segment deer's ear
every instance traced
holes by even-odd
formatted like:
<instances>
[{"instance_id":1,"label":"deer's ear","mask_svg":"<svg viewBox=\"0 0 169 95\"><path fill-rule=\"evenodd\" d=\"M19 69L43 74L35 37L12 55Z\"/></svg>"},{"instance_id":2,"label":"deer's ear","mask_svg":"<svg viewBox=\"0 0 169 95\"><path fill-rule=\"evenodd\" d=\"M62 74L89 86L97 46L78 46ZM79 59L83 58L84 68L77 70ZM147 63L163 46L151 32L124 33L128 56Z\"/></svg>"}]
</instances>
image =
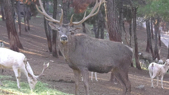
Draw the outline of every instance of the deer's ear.
<instances>
[{"instance_id":1,"label":"deer's ear","mask_svg":"<svg viewBox=\"0 0 169 95\"><path fill-rule=\"evenodd\" d=\"M29 73L28 72L28 77L35 81L35 78Z\"/></svg>"},{"instance_id":2,"label":"deer's ear","mask_svg":"<svg viewBox=\"0 0 169 95\"><path fill-rule=\"evenodd\" d=\"M58 26L55 24L51 22L48 23L51 28L51 29L56 30L58 30Z\"/></svg>"}]
</instances>

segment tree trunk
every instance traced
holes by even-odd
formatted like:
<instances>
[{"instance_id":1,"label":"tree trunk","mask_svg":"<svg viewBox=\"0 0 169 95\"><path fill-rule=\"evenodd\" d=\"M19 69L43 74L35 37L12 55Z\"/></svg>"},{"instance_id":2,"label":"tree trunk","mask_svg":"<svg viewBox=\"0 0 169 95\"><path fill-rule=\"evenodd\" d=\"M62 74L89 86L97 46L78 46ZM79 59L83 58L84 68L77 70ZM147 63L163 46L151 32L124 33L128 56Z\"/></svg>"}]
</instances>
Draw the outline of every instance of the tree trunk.
<instances>
[{"instance_id":1,"label":"tree trunk","mask_svg":"<svg viewBox=\"0 0 169 95\"><path fill-rule=\"evenodd\" d=\"M2 20L5 21L5 17L4 6L3 0L2 0L1 4L1 8Z\"/></svg>"},{"instance_id":2,"label":"tree trunk","mask_svg":"<svg viewBox=\"0 0 169 95\"><path fill-rule=\"evenodd\" d=\"M98 27L99 23L98 18L95 22L95 38L99 38L99 25Z\"/></svg>"},{"instance_id":3,"label":"tree trunk","mask_svg":"<svg viewBox=\"0 0 169 95\"><path fill-rule=\"evenodd\" d=\"M151 28L151 36L153 40L154 38L154 36L153 31L154 33L153 28L153 19L151 17L151 23L150 21L151 26L150 24Z\"/></svg>"},{"instance_id":4,"label":"tree trunk","mask_svg":"<svg viewBox=\"0 0 169 95\"><path fill-rule=\"evenodd\" d=\"M159 45L161 48L161 31L158 31L158 39ZM160 23L160 22L159 21L159 23Z\"/></svg>"},{"instance_id":5,"label":"tree trunk","mask_svg":"<svg viewBox=\"0 0 169 95\"><path fill-rule=\"evenodd\" d=\"M18 32L20 36L21 34L21 14L20 9L21 11L20 1L16 1L16 6L18 18Z\"/></svg>"},{"instance_id":6,"label":"tree trunk","mask_svg":"<svg viewBox=\"0 0 169 95\"><path fill-rule=\"evenodd\" d=\"M130 20L129 23L129 32L130 38L129 36L130 43L129 44L131 47L132 35L132 20Z\"/></svg>"},{"instance_id":7,"label":"tree trunk","mask_svg":"<svg viewBox=\"0 0 169 95\"><path fill-rule=\"evenodd\" d=\"M13 16L14 11L13 13L13 11L14 7L13 9L11 0L4 0L4 5L5 5L4 9L5 7L6 20L6 24L8 35L8 37L10 45L10 49L14 50L15 51L19 51L18 47L19 48L23 49L23 47L20 41L16 31L15 24Z\"/></svg>"},{"instance_id":8,"label":"tree trunk","mask_svg":"<svg viewBox=\"0 0 169 95\"><path fill-rule=\"evenodd\" d=\"M48 22L45 18L44 16L44 27L47 40L49 52L52 52L52 47L51 34L50 28L48 24ZM43 3L44 8L45 8L47 13L49 13L49 9L50 8L46 7L48 1L46 1L44 0Z\"/></svg>"},{"instance_id":9,"label":"tree trunk","mask_svg":"<svg viewBox=\"0 0 169 95\"><path fill-rule=\"evenodd\" d=\"M100 38L103 39L104 39L104 32L105 24L105 20L102 12L100 11L103 10L104 7L102 5L98 15L99 21L99 26L100 28L99 29L100 33L99 31L100 35Z\"/></svg>"},{"instance_id":10,"label":"tree trunk","mask_svg":"<svg viewBox=\"0 0 169 95\"><path fill-rule=\"evenodd\" d=\"M63 14L63 23L68 23L69 22L68 17L69 11L69 7L70 3L69 5L70 1L68 0L62 0L62 4Z\"/></svg>"},{"instance_id":11,"label":"tree trunk","mask_svg":"<svg viewBox=\"0 0 169 95\"><path fill-rule=\"evenodd\" d=\"M159 18L157 18L154 23L155 29L155 41L154 54L154 59L158 58L159 60L160 58L159 54L158 50L159 52L158 47L158 38L159 24Z\"/></svg>"},{"instance_id":12,"label":"tree trunk","mask_svg":"<svg viewBox=\"0 0 169 95\"><path fill-rule=\"evenodd\" d=\"M152 40L148 38L151 38L149 36L150 30L150 26L149 19L147 19L146 22L146 27L147 37L147 41L146 52L149 52L150 46L150 42L148 41Z\"/></svg>"},{"instance_id":13,"label":"tree trunk","mask_svg":"<svg viewBox=\"0 0 169 95\"><path fill-rule=\"evenodd\" d=\"M168 43L168 48L167 46L168 50L168 54L167 59L169 59L169 41Z\"/></svg>"},{"instance_id":14,"label":"tree trunk","mask_svg":"<svg viewBox=\"0 0 169 95\"><path fill-rule=\"evenodd\" d=\"M152 38L151 32L151 28L150 30L151 23L149 19L147 21L146 19L146 24L147 38L147 43L146 52L147 52L151 51L152 57L153 59L154 55L152 45L152 43L151 38L152 40L151 36Z\"/></svg>"},{"instance_id":15,"label":"tree trunk","mask_svg":"<svg viewBox=\"0 0 169 95\"><path fill-rule=\"evenodd\" d=\"M86 33L85 21L84 23L83 21L82 25L83 29L83 33Z\"/></svg>"},{"instance_id":16,"label":"tree trunk","mask_svg":"<svg viewBox=\"0 0 169 95\"><path fill-rule=\"evenodd\" d=\"M133 7L132 9L133 15L133 29L134 37L135 51L135 57L136 69L137 67L140 71L141 69L141 68L138 58L138 47L137 38L136 25L136 18L137 8Z\"/></svg>"},{"instance_id":17,"label":"tree trunk","mask_svg":"<svg viewBox=\"0 0 169 95\"><path fill-rule=\"evenodd\" d=\"M52 44L52 55L57 58L58 58L58 52L56 48L57 44L56 41L57 43L56 39L57 41L57 31L56 30L52 30L53 37L52 38L53 43ZM53 5L54 3L53 8L53 18L56 19L57 13L57 0L53 0Z\"/></svg>"},{"instance_id":18,"label":"tree trunk","mask_svg":"<svg viewBox=\"0 0 169 95\"><path fill-rule=\"evenodd\" d=\"M116 0L107 0L107 17L108 21L107 19L107 24L109 35L109 39L113 41L117 41L121 42L122 41L121 37L120 33L121 34L118 30L118 21L117 14L118 16L116 5L115 1L116 3Z\"/></svg>"}]
</instances>

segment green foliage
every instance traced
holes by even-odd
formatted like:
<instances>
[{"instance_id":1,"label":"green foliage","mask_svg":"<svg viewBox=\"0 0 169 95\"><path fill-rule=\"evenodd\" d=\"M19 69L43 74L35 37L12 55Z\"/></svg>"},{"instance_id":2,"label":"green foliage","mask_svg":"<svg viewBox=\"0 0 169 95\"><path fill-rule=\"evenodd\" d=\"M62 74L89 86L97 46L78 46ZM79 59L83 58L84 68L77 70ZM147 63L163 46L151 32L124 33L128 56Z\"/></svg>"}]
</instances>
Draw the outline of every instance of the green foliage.
<instances>
[{"instance_id":1,"label":"green foliage","mask_svg":"<svg viewBox=\"0 0 169 95\"><path fill-rule=\"evenodd\" d=\"M1 80L4 86L1 86L0 89L0 93L1 95L6 93L14 95L72 95L70 94L64 93L55 89L52 89L48 87L48 84L40 82L37 83L35 88L31 93L30 87L29 89L29 84L24 82L20 82L21 89L19 89L18 90L16 81L13 81L9 80L13 77L7 76L0 76L0 80Z\"/></svg>"},{"instance_id":2,"label":"green foliage","mask_svg":"<svg viewBox=\"0 0 169 95\"><path fill-rule=\"evenodd\" d=\"M169 9L168 11L169 7L169 0L147 0L145 5L139 7L138 10L138 14L142 14L146 16L147 18L150 17L154 17L158 16L162 19L165 20L169 20Z\"/></svg>"},{"instance_id":3,"label":"green foliage","mask_svg":"<svg viewBox=\"0 0 169 95\"><path fill-rule=\"evenodd\" d=\"M73 21L79 21L84 17L84 13L75 13L72 7L70 10L69 17L68 15L69 19L70 19L72 15L73 14L74 14ZM96 15L85 21L86 23L91 24L95 23L95 20L98 20L98 16L97 15L99 14ZM93 4L92 6L89 6L85 12L86 12L86 16L90 13L93 8ZM105 15L105 14L104 10L105 12L103 5L103 3L100 9L100 11L103 12L101 13Z\"/></svg>"}]
</instances>

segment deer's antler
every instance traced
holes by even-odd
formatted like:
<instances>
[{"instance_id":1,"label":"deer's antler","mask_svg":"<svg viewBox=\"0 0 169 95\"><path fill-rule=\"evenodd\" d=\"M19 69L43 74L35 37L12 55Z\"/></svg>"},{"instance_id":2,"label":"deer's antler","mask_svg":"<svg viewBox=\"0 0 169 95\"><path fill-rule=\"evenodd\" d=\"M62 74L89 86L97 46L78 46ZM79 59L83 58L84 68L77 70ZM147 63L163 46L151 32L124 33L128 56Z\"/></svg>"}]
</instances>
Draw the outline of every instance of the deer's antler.
<instances>
[{"instance_id":1,"label":"deer's antler","mask_svg":"<svg viewBox=\"0 0 169 95\"><path fill-rule=\"evenodd\" d=\"M44 72L49 65L49 63L45 64L44 62L43 66L43 70L42 71L38 76L39 78L42 74L43 75Z\"/></svg>"},{"instance_id":2,"label":"deer's antler","mask_svg":"<svg viewBox=\"0 0 169 95\"><path fill-rule=\"evenodd\" d=\"M58 24L62 25L63 19L63 10L61 8L61 14L60 21L53 18L47 14L42 4L42 2L43 1L39 0L40 8L39 10L39 8L36 4L36 7L37 9L40 13L44 15L47 20L55 23L60 23ZM41 9L41 10L40 11L40 9Z\"/></svg>"},{"instance_id":3,"label":"deer's antler","mask_svg":"<svg viewBox=\"0 0 169 95\"><path fill-rule=\"evenodd\" d=\"M96 0L96 3L94 7L88 16L86 16L86 11L82 20L78 22L72 22L73 18L73 14L71 17L69 25L72 26L73 25L77 25L82 23L91 17L95 15L99 12L100 7L102 3L107 2L104 0L100 0L100 2L97 1L99 0ZM60 25L64 24L62 23L63 21L63 11L61 8L61 14L62 14L60 18L60 22L59 20L56 20L47 14L42 4L42 2L43 1L39 0L39 2L41 10L40 10L38 6L36 5L37 10L42 14L44 15L47 20L53 22L61 24Z\"/></svg>"},{"instance_id":4,"label":"deer's antler","mask_svg":"<svg viewBox=\"0 0 169 95\"><path fill-rule=\"evenodd\" d=\"M104 0L100 0L100 2L97 1L99 0L96 0L95 6L94 7L88 16L86 16L86 12L85 11L84 16L82 20L78 22L72 22L74 14L73 16L72 14L69 25L72 26L73 25L77 25L82 23L91 17L95 15L99 12L100 7L102 3L107 2ZM97 9L97 10L96 11L96 9Z\"/></svg>"}]
</instances>

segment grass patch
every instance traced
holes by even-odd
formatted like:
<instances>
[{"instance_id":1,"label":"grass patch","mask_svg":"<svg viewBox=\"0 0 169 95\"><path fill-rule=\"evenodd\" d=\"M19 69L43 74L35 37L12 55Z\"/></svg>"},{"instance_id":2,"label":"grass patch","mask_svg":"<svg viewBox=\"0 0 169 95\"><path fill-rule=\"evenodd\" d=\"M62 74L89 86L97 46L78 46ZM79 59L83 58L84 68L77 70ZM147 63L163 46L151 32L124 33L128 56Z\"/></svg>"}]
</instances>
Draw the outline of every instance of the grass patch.
<instances>
[{"instance_id":1,"label":"grass patch","mask_svg":"<svg viewBox=\"0 0 169 95\"><path fill-rule=\"evenodd\" d=\"M48 84L40 82L37 82L35 89L32 91L30 90L29 85L29 84L24 82L20 82L20 85L21 89L18 89L17 86L17 82L15 81L8 80L13 77L8 76L4 76L0 75L0 79L3 84L3 86L0 86L0 95L7 95L5 94L12 95L70 95L72 94L64 93L55 89L50 88L49 89Z\"/></svg>"}]
</instances>

